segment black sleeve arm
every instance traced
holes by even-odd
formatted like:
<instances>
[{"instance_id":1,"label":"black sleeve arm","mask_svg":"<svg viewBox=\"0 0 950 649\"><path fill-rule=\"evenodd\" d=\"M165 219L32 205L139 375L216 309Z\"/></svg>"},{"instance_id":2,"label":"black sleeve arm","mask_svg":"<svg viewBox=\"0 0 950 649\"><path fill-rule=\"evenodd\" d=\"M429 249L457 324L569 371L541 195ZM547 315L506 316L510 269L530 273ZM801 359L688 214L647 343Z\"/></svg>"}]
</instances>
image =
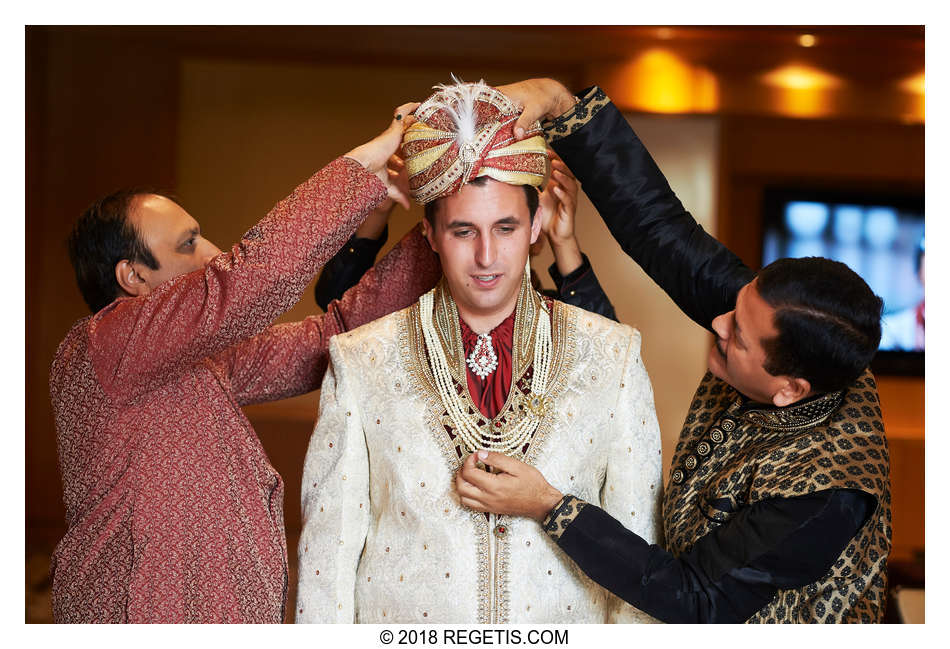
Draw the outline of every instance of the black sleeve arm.
<instances>
[{"instance_id":1,"label":"black sleeve arm","mask_svg":"<svg viewBox=\"0 0 950 649\"><path fill-rule=\"evenodd\" d=\"M341 249L325 265L315 286L314 293L315 301L325 312L331 300L338 299L350 288L356 285L367 270L372 267L376 257L388 238L388 223L378 239L361 238L353 235Z\"/></svg>"},{"instance_id":2,"label":"black sleeve arm","mask_svg":"<svg viewBox=\"0 0 950 649\"><path fill-rule=\"evenodd\" d=\"M683 207L652 158L624 117L598 88L590 90L573 110L544 127L551 145L575 175L619 244L691 319L709 330L713 318L733 309L738 290L755 276L739 258L703 229Z\"/></svg>"},{"instance_id":3,"label":"black sleeve arm","mask_svg":"<svg viewBox=\"0 0 950 649\"><path fill-rule=\"evenodd\" d=\"M548 520L544 528L589 577L634 606L661 621L672 623L738 623L746 620L771 601L778 590L800 587L820 579L875 509L875 498L863 492L839 489L832 489L798 497L769 499L740 510L728 522L698 540L688 552L676 557L655 545L651 545L595 505L583 504L573 520L557 525Z\"/></svg>"},{"instance_id":4,"label":"black sleeve arm","mask_svg":"<svg viewBox=\"0 0 950 649\"><path fill-rule=\"evenodd\" d=\"M601 315L612 320L617 321L615 310L609 299L603 290L591 266L587 255L582 252L582 264L566 276L562 276L558 270L556 264L552 264L549 268L549 273L556 286L559 300Z\"/></svg>"}]
</instances>

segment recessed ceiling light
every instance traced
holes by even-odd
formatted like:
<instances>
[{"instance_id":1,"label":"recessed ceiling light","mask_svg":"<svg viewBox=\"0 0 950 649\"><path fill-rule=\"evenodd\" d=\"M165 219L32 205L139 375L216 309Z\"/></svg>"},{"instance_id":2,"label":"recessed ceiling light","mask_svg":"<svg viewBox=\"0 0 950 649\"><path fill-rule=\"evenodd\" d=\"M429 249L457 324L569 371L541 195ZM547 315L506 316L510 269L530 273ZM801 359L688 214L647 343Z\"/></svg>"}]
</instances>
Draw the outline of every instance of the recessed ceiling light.
<instances>
[{"instance_id":1,"label":"recessed ceiling light","mask_svg":"<svg viewBox=\"0 0 950 649\"><path fill-rule=\"evenodd\" d=\"M815 36L811 34L803 34L798 37L798 43L803 47L812 47L816 44L817 40Z\"/></svg>"}]
</instances>

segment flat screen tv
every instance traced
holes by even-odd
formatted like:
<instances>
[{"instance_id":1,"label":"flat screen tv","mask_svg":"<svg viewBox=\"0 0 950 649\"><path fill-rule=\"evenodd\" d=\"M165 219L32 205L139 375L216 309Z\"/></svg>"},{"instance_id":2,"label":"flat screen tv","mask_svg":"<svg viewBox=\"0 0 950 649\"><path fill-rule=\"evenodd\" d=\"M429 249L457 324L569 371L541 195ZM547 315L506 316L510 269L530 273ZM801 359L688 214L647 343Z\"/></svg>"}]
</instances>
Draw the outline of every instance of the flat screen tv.
<instances>
[{"instance_id":1,"label":"flat screen tv","mask_svg":"<svg viewBox=\"0 0 950 649\"><path fill-rule=\"evenodd\" d=\"M873 371L880 374L924 375L924 267L925 239L924 200L922 195L881 194L786 188L772 188L765 192L762 266L782 257L822 256L843 262L865 279L871 288L884 302L881 343L872 365Z\"/></svg>"}]
</instances>

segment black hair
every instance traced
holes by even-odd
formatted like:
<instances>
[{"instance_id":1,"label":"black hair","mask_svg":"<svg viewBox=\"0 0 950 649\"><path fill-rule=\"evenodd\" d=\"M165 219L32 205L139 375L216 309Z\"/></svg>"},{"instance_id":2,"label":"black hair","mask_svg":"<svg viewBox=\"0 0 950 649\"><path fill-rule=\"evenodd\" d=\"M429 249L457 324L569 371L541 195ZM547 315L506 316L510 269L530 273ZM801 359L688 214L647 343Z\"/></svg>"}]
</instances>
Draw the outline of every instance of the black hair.
<instances>
[{"instance_id":1,"label":"black hair","mask_svg":"<svg viewBox=\"0 0 950 649\"><path fill-rule=\"evenodd\" d=\"M160 266L128 217L136 197L143 195L154 194L166 196L159 192L138 188L129 188L116 191L96 201L81 214L68 237L67 246L79 289L85 301L94 314L112 302L120 293L120 287L115 276L115 266L123 259L144 264L155 271Z\"/></svg>"},{"instance_id":2,"label":"black hair","mask_svg":"<svg viewBox=\"0 0 950 649\"><path fill-rule=\"evenodd\" d=\"M540 195L538 190L534 187L530 185L521 185L524 191L526 202L529 212L529 223L533 223L534 217L538 208ZM443 198L439 198L424 205L424 216L430 225L435 229L435 217L437 213L437 207ZM487 176L480 176L467 183L469 185L480 186L484 186L491 178Z\"/></svg>"},{"instance_id":3,"label":"black hair","mask_svg":"<svg viewBox=\"0 0 950 649\"><path fill-rule=\"evenodd\" d=\"M786 375L807 379L816 393L845 389L864 371L877 351L881 336L882 299L875 294L860 276L843 263L820 257L779 259L762 269L757 277L756 286L761 297L775 309L774 324L779 333L774 338L762 341L767 355L764 369L772 375Z\"/></svg>"}]
</instances>

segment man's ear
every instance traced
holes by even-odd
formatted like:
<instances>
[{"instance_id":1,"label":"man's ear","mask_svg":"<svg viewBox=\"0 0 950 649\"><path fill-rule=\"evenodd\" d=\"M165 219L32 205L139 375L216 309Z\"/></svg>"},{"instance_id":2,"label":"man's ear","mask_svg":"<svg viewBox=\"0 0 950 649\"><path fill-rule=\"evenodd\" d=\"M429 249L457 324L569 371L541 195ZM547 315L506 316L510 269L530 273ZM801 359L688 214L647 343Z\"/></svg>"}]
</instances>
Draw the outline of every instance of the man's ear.
<instances>
[{"instance_id":1,"label":"man's ear","mask_svg":"<svg viewBox=\"0 0 950 649\"><path fill-rule=\"evenodd\" d=\"M804 378L787 376L783 378L783 383L772 399L775 406L784 407L792 404L808 396L811 392L810 382Z\"/></svg>"},{"instance_id":2,"label":"man's ear","mask_svg":"<svg viewBox=\"0 0 950 649\"><path fill-rule=\"evenodd\" d=\"M541 210L543 209L540 205L535 212L534 217L531 223L531 236L530 243L533 244L537 241L541 233L543 216Z\"/></svg>"},{"instance_id":3,"label":"man's ear","mask_svg":"<svg viewBox=\"0 0 950 649\"><path fill-rule=\"evenodd\" d=\"M119 261L115 267L115 274L117 282L122 291L126 294L133 297L150 294L150 289L148 285L138 272L133 263L126 259Z\"/></svg>"},{"instance_id":4,"label":"man's ear","mask_svg":"<svg viewBox=\"0 0 950 649\"><path fill-rule=\"evenodd\" d=\"M437 251L433 243L433 227L431 223L430 224L427 218L423 218L421 222L421 232L422 236L426 239L430 247L434 252L438 252Z\"/></svg>"}]
</instances>

